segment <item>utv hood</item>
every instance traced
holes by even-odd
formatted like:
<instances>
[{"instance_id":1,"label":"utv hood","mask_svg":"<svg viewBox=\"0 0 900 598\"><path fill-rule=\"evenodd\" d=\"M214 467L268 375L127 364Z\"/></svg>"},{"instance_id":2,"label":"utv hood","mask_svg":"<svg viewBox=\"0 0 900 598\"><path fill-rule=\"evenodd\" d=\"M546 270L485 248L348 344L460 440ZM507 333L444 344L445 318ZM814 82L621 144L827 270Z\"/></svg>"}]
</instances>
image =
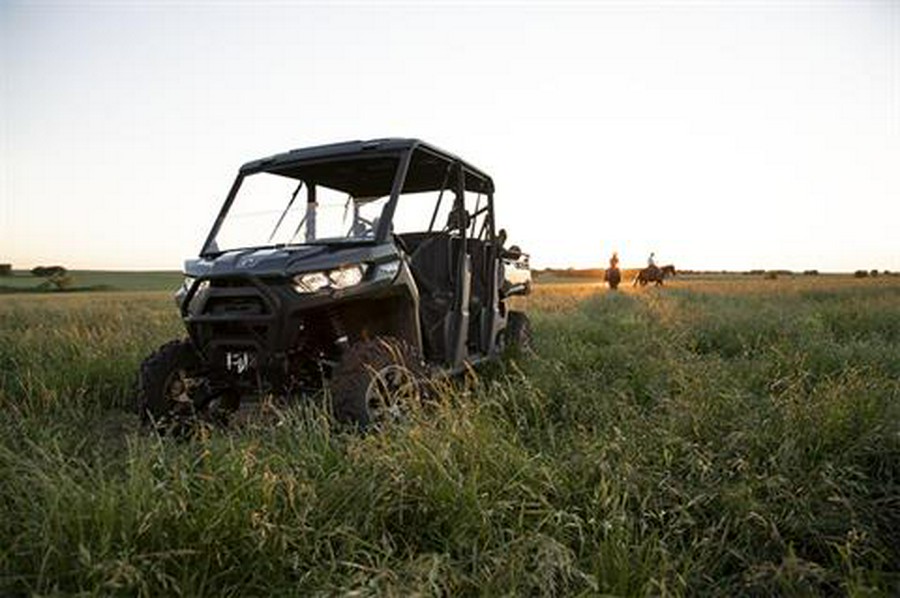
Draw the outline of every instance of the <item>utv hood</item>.
<instances>
[{"instance_id":1,"label":"utv hood","mask_svg":"<svg viewBox=\"0 0 900 598\"><path fill-rule=\"evenodd\" d=\"M345 265L383 261L398 256L394 244L386 243L377 245L328 245L302 246L287 248L266 248L229 251L215 257L193 259L185 261L185 274L194 277L210 277L214 278L241 275L268 277L279 276L285 277L304 272L330 269Z\"/></svg>"}]
</instances>

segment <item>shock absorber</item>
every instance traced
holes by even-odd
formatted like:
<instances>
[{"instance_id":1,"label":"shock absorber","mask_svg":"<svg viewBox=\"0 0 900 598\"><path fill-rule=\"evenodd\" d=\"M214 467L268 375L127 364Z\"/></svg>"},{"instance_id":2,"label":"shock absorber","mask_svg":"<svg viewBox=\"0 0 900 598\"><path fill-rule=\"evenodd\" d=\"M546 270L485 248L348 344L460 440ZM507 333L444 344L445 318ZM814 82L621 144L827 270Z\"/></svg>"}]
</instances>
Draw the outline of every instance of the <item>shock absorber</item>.
<instances>
[{"instance_id":1,"label":"shock absorber","mask_svg":"<svg viewBox=\"0 0 900 598\"><path fill-rule=\"evenodd\" d=\"M327 320L333 335L335 345L342 353L349 345L349 337L346 332L340 312L333 306L327 307Z\"/></svg>"}]
</instances>

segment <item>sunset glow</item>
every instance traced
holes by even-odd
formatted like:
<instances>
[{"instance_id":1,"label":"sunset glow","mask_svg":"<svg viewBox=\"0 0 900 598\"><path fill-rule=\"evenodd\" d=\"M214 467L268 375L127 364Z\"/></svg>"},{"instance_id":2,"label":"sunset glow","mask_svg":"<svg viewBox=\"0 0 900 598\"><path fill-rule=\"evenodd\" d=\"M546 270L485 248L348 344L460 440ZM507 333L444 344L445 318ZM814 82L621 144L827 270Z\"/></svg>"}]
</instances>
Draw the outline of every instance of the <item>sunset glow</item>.
<instances>
[{"instance_id":1,"label":"sunset glow","mask_svg":"<svg viewBox=\"0 0 900 598\"><path fill-rule=\"evenodd\" d=\"M826 272L871 268L900 270L900 9L896 2L663 2L284 4L177 5L7 2L0 7L1 128L0 135L0 260L22 268L53 262L81 268L179 269L185 257L196 256L241 163L277 152L326 142L394 136L417 137L464 156L495 178L498 215L513 241L531 252L534 267L602 267L616 249L627 267L643 265L649 253L691 269L816 268Z\"/></svg>"}]
</instances>

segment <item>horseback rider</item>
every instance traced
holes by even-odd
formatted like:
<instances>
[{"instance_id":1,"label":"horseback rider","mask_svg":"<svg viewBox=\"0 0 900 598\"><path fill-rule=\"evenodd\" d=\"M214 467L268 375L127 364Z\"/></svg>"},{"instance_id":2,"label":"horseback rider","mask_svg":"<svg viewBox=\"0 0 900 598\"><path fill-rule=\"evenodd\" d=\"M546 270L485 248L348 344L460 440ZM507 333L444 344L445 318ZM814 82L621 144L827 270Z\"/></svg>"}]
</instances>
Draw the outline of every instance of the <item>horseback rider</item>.
<instances>
[{"instance_id":1,"label":"horseback rider","mask_svg":"<svg viewBox=\"0 0 900 598\"><path fill-rule=\"evenodd\" d=\"M662 281L666 275L667 271L672 266L666 266L665 269L660 269L656 263L655 252L651 252L647 261L647 267L638 273L633 282L633 286L640 284L643 286L651 282L656 282L657 286L662 286ZM671 273L674 276L674 267Z\"/></svg>"},{"instance_id":2,"label":"horseback rider","mask_svg":"<svg viewBox=\"0 0 900 598\"><path fill-rule=\"evenodd\" d=\"M655 257L655 252L651 252L650 256L648 258L648 264L647 269L648 273L652 275L653 279L658 276L660 271L657 265Z\"/></svg>"}]
</instances>

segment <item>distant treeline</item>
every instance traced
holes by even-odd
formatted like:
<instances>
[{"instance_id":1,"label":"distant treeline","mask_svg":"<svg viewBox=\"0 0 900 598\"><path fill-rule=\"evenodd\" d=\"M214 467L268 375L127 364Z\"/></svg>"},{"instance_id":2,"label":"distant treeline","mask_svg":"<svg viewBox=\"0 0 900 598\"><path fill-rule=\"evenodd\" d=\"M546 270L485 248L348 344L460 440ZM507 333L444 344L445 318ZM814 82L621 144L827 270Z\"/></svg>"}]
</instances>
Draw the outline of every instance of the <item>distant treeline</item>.
<instances>
[{"instance_id":1,"label":"distant treeline","mask_svg":"<svg viewBox=\"0 0 900 598\"><path fill-rule=\"evenodd\" d=\"M758 276L772 279L782 276L817 276L821 273L816 269L810 269L802 271L795 271L784 269L767 270L763 269L755 269L744 271L712 270L702 270L678 269L678 275L712 276L717 275L731 275ZM605 271L604 269L546 268L533 271L533 275L539 279L545 277L559 277L581 279L603 279ZM873 270L858 270L853 273L856 278L875 277L880 275L891 276L900 276L900 273L883 270L871 269ZM621 269L623 278L633 277L639 269Z\"/></svg>"},{"instance_id":2,"label":"distant treeline","mask_svg":"<svg viewBox=\"0 0 900 598\"><path fill-rule=\"evenodd\" d=\"M38 266L31 269L31 274L37 277L41 277L48 278L62 276L67 273L67 269L63 266L55 265L53 266Z\"/></svg>"},{"instance_id":3,"label":"distant treeline","mask_svg":"<svg viewBox=\"0 0 900 598\"><path fill-rule=\"evenodd\" d=\"M543 278L567 278L583 280L604 280L605 269L577 269L573 268L561 269L547 268L542 270L534 270L532 273L535 279L539 280ZM627 280L635 277L639 269L627 269L621 268L620 272L623 280Z\"/></svg>"},{"instance_id":4,"label":"distant treeline","mask_svg":"<svg viewBox=\"0 0 900 598\"><path fill-rule=\"evenodd\" d=\"M6 293L15 292L37 292L53 290L56 291L65 291L74 290L74 280L66 268L60 265L54 265L50 266L36 266L29 271L31 275L37 278L43 278L44 281L38 285L33 287L25 287L0 285L0 292ZM0 277L12 277L16 275L13 271L12 264L6 263L0 263Z\"/></svg>"},{"instance_id":5,"label":"distant treeline","mask_svg":"<svg viewBox=\"0 0 900 598\"><path fill-rule=\"evenodd\" d=\"M553 276L577 278L603 278L605 270L603 269L576 269L572 268L562 269L555 269L547 268L540 270L536 270L532 273L536 276Z\"/></svg>"},{"instance_id":6,"label":"distant treeline","mask_svg":"<svg viewBox=\"0 0 900 598\"><path fill-rule=\"evenodd\" d=\"M64 266L56 265L50 266L37 266L31 269L30 272L35 277L49 278L65 276L69 271ZM12 264L6 263L0 263L0 276L11 276L13 272Z\"/></svg>"},{"instance_id":7,"label":"distant treeline","mask_svg":"<svg viewBox=\"0 0 900 598\"><path fill-rule=\"evenodd\" d=\"M880 275L879 271L876 268L871 270L858 270L854 272L854 276L858 278L872 277L876 277ZM886 276L900 276L900 273L893 273L888 270L885 270L881 273Z\"/></svg>"},{"instance_id":8,"label":"distant treeline","mask_svg":"<svg viewBox=\"0 0 900 598\"><path fill-rule=\"evenodd\" d=\"M792 276L797 274L801 274L805 276L816 276L821 273L815 269L801 271L803 273L786 270L751 270L742 273L746 275L756 275L769 277L786 276ZM853 275L858 278L869 277L876 277L882 274L886 276L895 276L900 275L900 273L893 273L888 270L884 270L880 273L876 268L871 270L856 270Z\"/></svg>"}]
</instances>

